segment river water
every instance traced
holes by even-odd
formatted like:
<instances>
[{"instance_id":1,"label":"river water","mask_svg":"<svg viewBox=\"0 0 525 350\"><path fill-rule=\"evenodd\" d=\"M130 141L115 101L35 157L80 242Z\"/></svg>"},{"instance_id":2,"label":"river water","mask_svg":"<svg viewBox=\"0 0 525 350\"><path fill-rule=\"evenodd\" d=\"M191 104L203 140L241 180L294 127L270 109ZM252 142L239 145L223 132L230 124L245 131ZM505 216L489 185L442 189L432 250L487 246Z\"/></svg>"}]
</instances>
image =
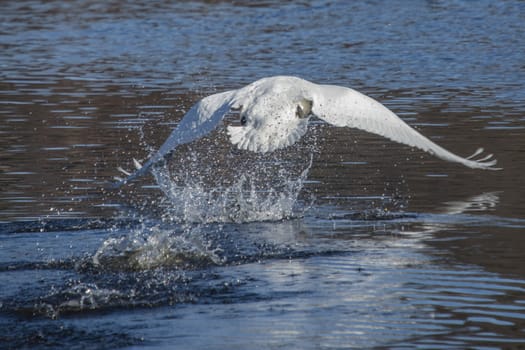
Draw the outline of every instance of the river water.
<instances>
[{"instance_id":1,"label":"river water","mask_svg":"<svg viewBox=\"0 0 525 350\"><path fill-rule=\"evenodd\" d=\"M519 349L525 344L525 92L525 4L520 1L465 1L349 2L209 1L153 2L129 1L3 1L0 20L0 348L165 349L319 349L366 348ZM452 151L467 156L480 146L495 154L502 171L472 170L363 132L335 128L312 119L308 135L292 147L263 156L235 150L227 141L222 127L196 143L180 148L164 168L116 192L106 186L119 172L116 168L133 169L133 157L143 161L156 150L190 106L205 95L243 86L263 76L296 75L315 82L350 86L380 101L427 136Z\"/></svg>"}]
</instances>

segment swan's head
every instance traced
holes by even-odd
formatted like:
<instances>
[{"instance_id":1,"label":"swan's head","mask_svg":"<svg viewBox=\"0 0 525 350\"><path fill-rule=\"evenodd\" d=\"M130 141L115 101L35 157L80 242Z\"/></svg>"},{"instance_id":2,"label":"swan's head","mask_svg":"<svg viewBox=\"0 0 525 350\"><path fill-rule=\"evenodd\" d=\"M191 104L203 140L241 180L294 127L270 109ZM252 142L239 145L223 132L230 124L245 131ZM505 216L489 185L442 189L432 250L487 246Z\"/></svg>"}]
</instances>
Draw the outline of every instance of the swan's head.
<instances>
[{"instance_id":1,"label":"swan's head","mask_svg":"<svg viewBox=\"0 0 525 350\"><path fill-rule=\"evenodd\" d=\"M270 92L266 91L237 102L233 107L239 109L239 126L228 126L227 131L232 143L240 149L263 153L269 152L289 146L293 144L306 133L309 118L312 111L312 100L284 91L277 91Z\"/></svg>"}]
</instances>

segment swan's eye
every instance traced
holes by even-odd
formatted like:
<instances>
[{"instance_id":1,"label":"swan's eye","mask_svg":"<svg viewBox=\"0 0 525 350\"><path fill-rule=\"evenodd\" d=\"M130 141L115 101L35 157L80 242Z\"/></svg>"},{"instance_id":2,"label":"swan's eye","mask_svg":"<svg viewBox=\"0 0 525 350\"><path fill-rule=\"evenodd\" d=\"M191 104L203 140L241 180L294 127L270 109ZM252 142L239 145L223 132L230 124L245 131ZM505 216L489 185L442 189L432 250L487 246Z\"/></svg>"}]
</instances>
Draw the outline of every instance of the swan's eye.
<instances>
[{"instance_id":1,"label":"swan's eye","mask_svg":"<svg viewBox=\"0 0 525 350\"><path fill-rule=\"evenodd\" d=\"M301 118L300 119L304 118L308 116L308 112L307 114L300 105L297 105L295 114L297 118Z\"/></svg>"},{"instance_id":2,"label":"swan's eye","mask_svg":"<svg viewBox=\"0 0 525 350\"><path fill-rule=\"evenodd\" d=\"M240 119L240 124L243 126L245 126L247 122L246 116L242 116Z\"/></svg>"},{"instance_id":3,"label":"swan's eye","mask_svg":"<svg viewBox=\"0 0 525 350\"><path fill-rule=\"evenodd\" d=\"M296 112L295 113L296 117L301 118L305 118L309 116L311 112L312 108L312 101L304 99L305 100L300 101L296 108Z\"/></svg>"}]
</instances>

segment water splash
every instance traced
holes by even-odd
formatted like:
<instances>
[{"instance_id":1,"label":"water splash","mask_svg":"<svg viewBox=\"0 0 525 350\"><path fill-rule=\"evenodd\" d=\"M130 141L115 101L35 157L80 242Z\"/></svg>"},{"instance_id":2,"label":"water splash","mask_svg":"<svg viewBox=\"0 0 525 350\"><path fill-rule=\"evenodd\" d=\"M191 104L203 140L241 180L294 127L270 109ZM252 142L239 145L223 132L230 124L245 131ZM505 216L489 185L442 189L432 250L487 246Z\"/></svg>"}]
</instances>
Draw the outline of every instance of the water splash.
<instances>
[{"instance_id":1,"label":"water splash","mask_svg":"<svg viewBox=\"0 0 525 350\"><path fill-rule=\"evenodd\" d=\"M308 135L291 147L266 154L239 151L232 146L222 126L210 135L192 143L180 146L167 161L152 168L151 172L163 196L157 200L140 203L138 199L134 204L142 211L159 213L164 222L189 223L242 223L258 221L274 221L301 216L308 207L298 199L313 162L313 157L319 150L317 145L318 127L313 125ZM153 148L147 145L145 135L141 129L141 142L154 154Z\"/></svg>"},{"instance_id":2,"label":"water splash","mask_svg":"<svg viewBox=\"0 0 525 350\"><path fill-rule=\"evenodd\" d=\"M312 163L312 158L296 178L293 171L281 165L277 170L272 169L276 175L268 182L268 171L262 177L260 170L243 172L231 185L227 186L208 187L203 179L190 173L174 175L167 167L157 168L153 173L158 184L165 196L164 203L166 207L164 217L175 221L196 223L231 222L240 223L258 221L267 221L287 219L300 215L302 209L298 207L298 198ZM173 178L182 179L182 185L178 184ZM261 181L267 181L262 186Z\"/></svg>"},{"instance_id":3,"label":"water splash","mask_svg":"<svg viewBox=\"0 0 525 350\"><path fill-rule=\"evenodd\" d=\"M102 243L88 264L97 270L124 271L144 271L162 268L192 270L225 263L227 258L221 251L221 244L216 239L223 230L223 225L267 221L278 221L302 216L309 207L299 197L313 162L313 156L316 151L316 133L312 131L311 136L287 149L266 154L240 152L231 145L220 130L208 138L201 139L190 145L183 145L164 163L152 168L152 173L160 190L160 197L140 203L140 197L129 196L138 212L131 214L143 224L120 236L109 238Z\"/></svg>"},{"instance_id":4,"label":"water splash","mask_svg":"<svg viewBox=\"0 0 525 350\"><path fill-rule=\"evenodd\" d=\"M231 145L223 126L208 136L190 144L179 147L166 162L155 167L151 171L163 195L161 199L156 201L154 211L160 210L163 221L182 223L241 223L257 221L273 221L292 218L301 215L305 210L299 200L299 196L312 165L314 154L318 153L317 140L317 127L312 127L310 133L299 142L285 149L263 154L239 151Z\"/></svg>"},{"instance_id":5,"label":"water splash","mask_svg":"<svg viewBox=\"0 0 525 350\"><path fill-rule=\"evenodd\" d=\"M143 226L126 235L105 240L93 256L91 260L92 266L100 270L120 270L135 271L150 270L158 268L184 269L210 266L222 264L224 259L219 255L221 248L213 247L211 241L207 240L201 233L201 225L194 226L186 225L181 228L182 232L178 232L171 228L163 228L158 225L147 227Z\"/></svg>"},{"instance_id":6,"label":"water splash","mask_svg":"<svg viewBox=\"0 0 525 350\"><path fill-rule=\"evenodd\" d=\"M202 168L188 166L176 171L171 170L167 164L154 169L153 174L164 196L160 203L156 202L156 208L161 207L162 220L144 220L142 224L123 236L107 238L93 256L90 263L96 270L142 271L160 268L181 269L193 269L225 264L227 258L221 254L221 248L217 241L209 238L203 231L209 231L212 224L214 236L218 236L222 230L221 224L272 221L292 218L302 214L307 207L299 205L298 197L312 165L313 157L311 153L305 166L292 166L290 162L279 162L263 163L258 167L245 168L229 185L210 184L209 171L203 172L194 171ZM227 179L229 174L223 171L219 180ZM252 165L251 160L247 160L244 165Z\"/></svg>"}]
</instances>

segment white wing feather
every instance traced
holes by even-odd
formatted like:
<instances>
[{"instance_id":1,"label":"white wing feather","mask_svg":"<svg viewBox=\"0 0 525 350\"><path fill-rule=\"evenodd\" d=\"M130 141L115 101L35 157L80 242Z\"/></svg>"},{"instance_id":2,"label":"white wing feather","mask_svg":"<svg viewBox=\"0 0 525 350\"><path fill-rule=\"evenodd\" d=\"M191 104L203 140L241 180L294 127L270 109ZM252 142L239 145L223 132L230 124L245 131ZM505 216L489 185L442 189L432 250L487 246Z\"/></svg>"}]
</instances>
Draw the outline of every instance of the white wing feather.
<instances>
[{"instance_id":1,"label":"white wing feather","mask_svg":"<svg viewBox=\"0 0 525 350\"><path fill-rule=\"evenodd\" d=\"M296 77L281 76L261 79L240 89L223 92L203 98L191 108L161 147L143 166L134 159L134 164L137 170L131 174L123 169L118 169L128 177L115 183L113 187L118 187L144 174L154 165L160 162L179 145L191 142L207 134L217 127L230 109L244 106L246 115L254 118L253 124L245 127L229 126L228 131L231 142L240 148L260 152L265 152L285 147L295 142L306 132L307 118L296 121L294 115L295 107L287 114L278 111L293 103L301 102L299 97L311 102L311 114L339 127L352 127L382 136L397 142L418 148L444 160L460 163L471 168L499 170L493 166L497 163L491 154L487 156L479 155L484 151L481 147L473 154L466 158L453 154L430 140L412 128L391 111L378 102L352 89L330 85L318 85Z\"/></svg>"},{"instance_id":2,"label":"white wing feather","mask_svg":"<svg viewBox=\"0 0 525 350\"><path fill-rule=\"evenodd\" d=\"M339 127L352 127L376 134L397 142L418 148L444 160L460 163L471 168L498 170L500 169L492 167L496 164L496 159L491 159L492 155L476 160L471 158L479 155L484 149L478 149L470 158L464 158L454 154L433 142L408 125L390 110L375 100L352 89L330 85L317 85L314 89L312 110L313 114L329 123Z\"/></svg>"},{"instance_id":3,"label":"white wing feather","mask_svg":"<svg viewBox=\"0 0 525 350\"><path fill-rule=\"evenodd\" d=\"M213 131L220 123L225 115L230 109L233 97L237 90L233 90L211 95L202 99L198 102L186 113L181 121L159 149L142 167L138 161L134 161L134 164L137 169L133 174L121 170L127 177L116 182L112 186L117 188L126 183L145 174L152 166L161 161L168 155L178 146L195 140Z\"/></svg>"}]
</instances>

